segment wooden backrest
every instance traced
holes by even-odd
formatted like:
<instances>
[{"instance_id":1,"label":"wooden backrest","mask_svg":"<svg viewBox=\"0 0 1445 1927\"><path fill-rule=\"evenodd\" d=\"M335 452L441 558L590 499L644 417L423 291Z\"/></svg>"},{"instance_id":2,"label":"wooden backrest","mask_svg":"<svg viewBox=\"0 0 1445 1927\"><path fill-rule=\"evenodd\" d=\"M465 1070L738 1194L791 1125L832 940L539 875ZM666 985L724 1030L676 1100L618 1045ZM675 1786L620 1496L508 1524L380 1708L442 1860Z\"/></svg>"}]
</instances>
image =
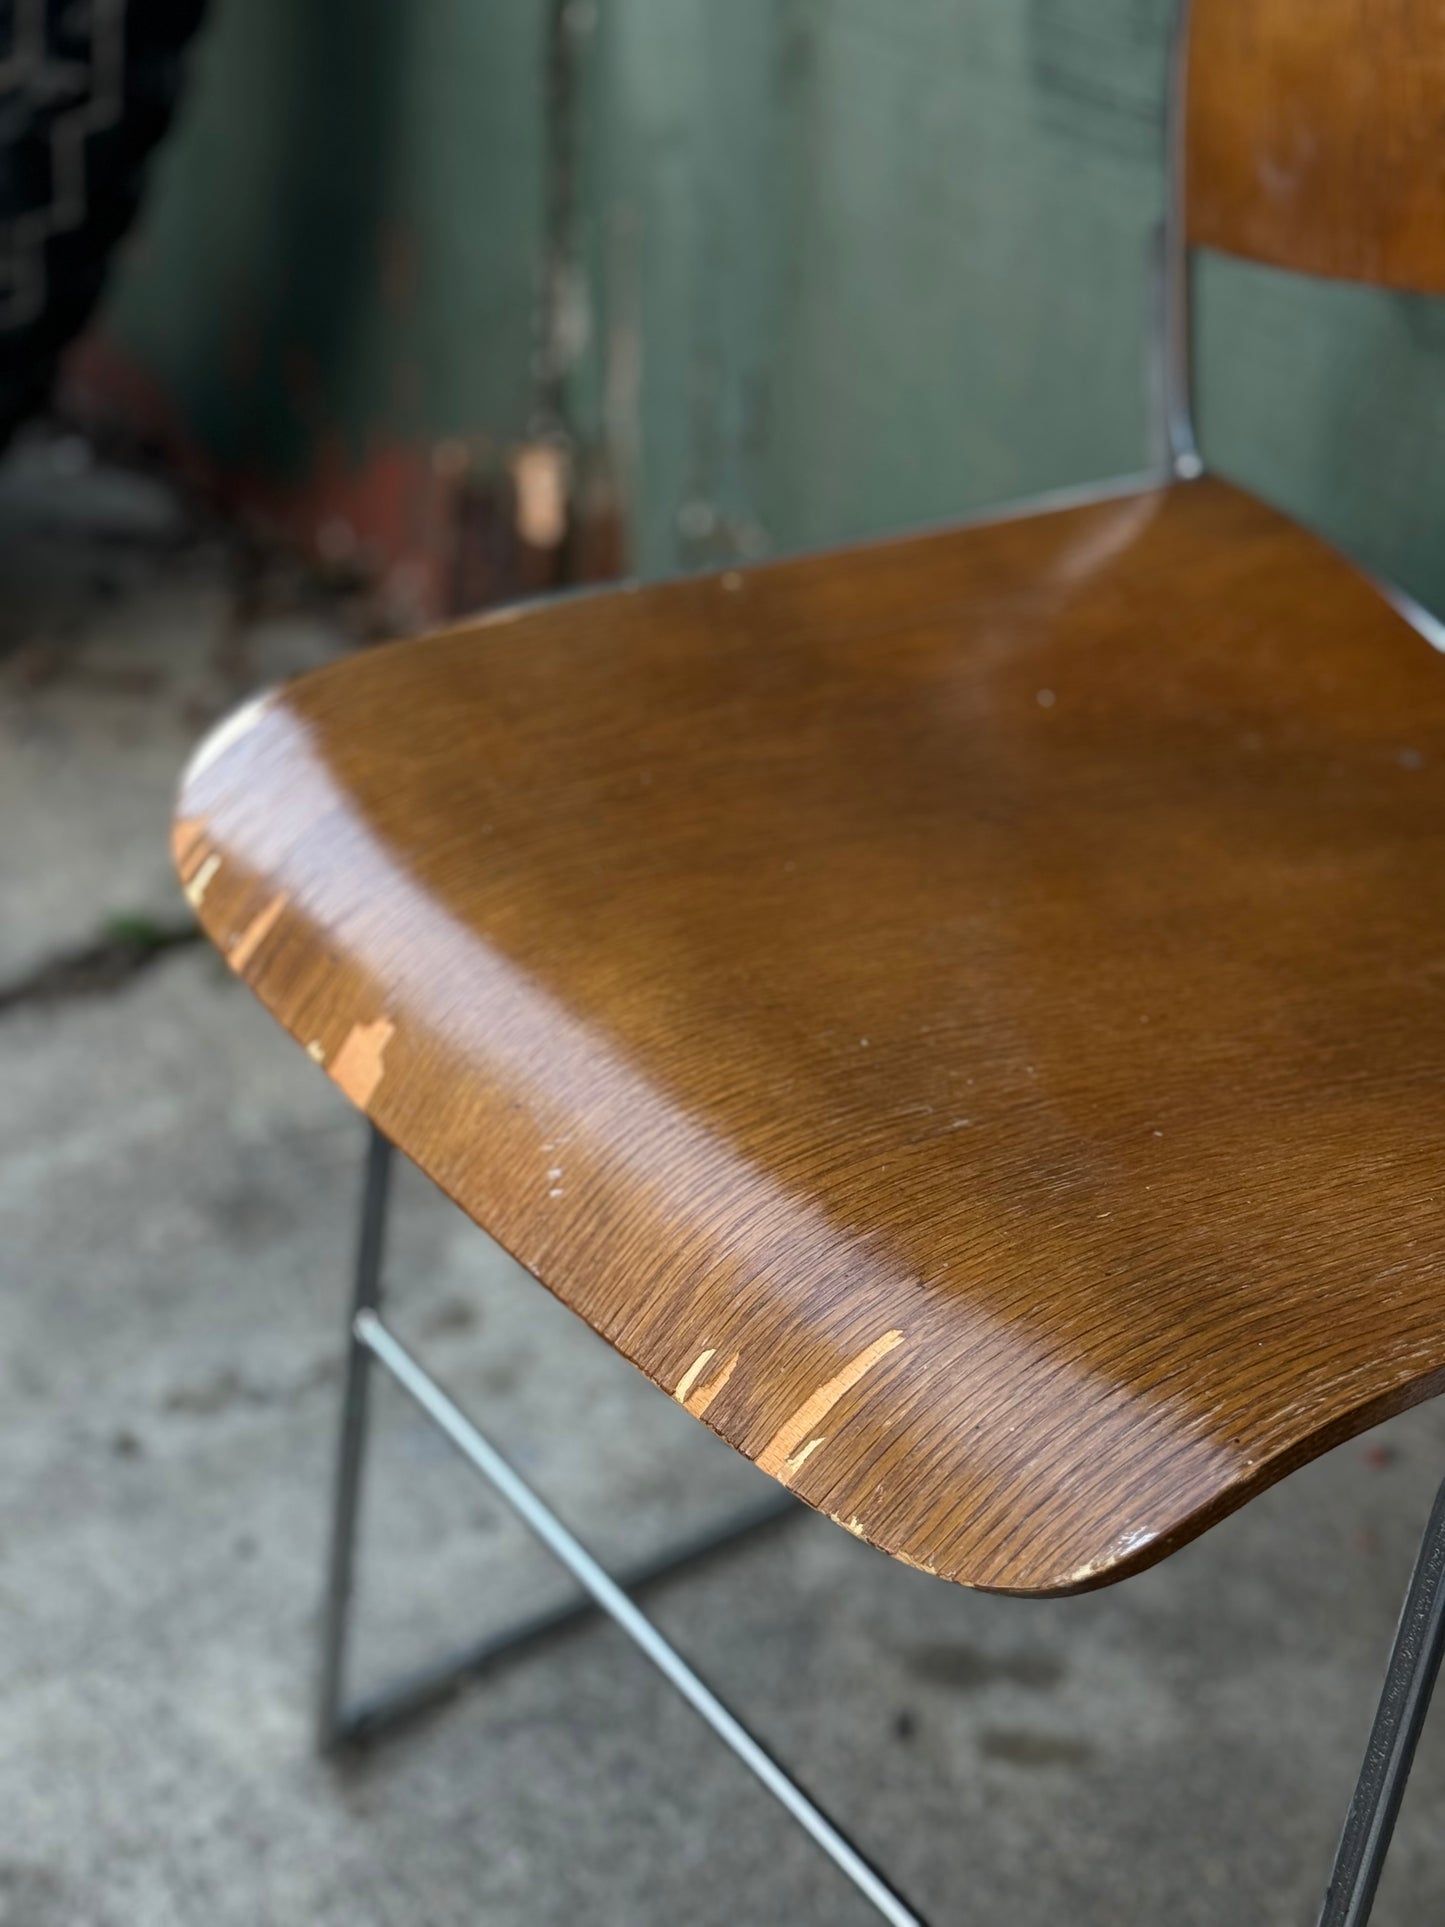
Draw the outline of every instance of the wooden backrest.
<instances>
[{"instance_id":1,"label":"wooden backrest","mask_svg":"<svg viewBox=\"0 0 1445 1927\"><path fill-rule=\"evenodd\" d=\"M1296 270L1426 293L1445 293L1445 0L1193 0L1189 25L1184 225L1188 242Z\"/></svg>"}]
</instances>

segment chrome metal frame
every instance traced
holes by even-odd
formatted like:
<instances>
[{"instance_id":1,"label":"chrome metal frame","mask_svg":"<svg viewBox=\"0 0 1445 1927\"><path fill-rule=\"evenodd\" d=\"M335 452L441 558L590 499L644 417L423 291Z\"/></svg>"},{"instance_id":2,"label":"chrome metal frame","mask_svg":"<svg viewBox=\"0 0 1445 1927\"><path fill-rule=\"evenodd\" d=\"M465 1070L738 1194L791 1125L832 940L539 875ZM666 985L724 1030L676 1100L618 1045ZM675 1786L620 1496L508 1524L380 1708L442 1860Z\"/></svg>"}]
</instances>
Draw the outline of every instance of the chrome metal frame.
<instances>
[{"instance_id":1,"label":"chrome metal frame","mask_svg":"<svg viewBox=\"0 0 1445 1927\"><path fill-rule=\"evenodd\" d=\"M610 1617L882 1918L894 1927L926 1927L924 1922L697 1674L639 1607L630 1592L724 1547L798 1507L789 1494L781 1494L701 1538L676 1546L620 1582L604 1569L386 1325L380 1316L382 1264L394 1149L372 1126L364 1178L324 1612L317 1734L323 1754L361 1743L448 1695L486 1664L595 1609ZM367 1432L369 1377L373 1364L383 1369L577 1581L583 1597L504 1628L466 1651L352 1702L344 1691Z\"/></svg>"},{"instance_id":2,"label":"chrome metal frame","mask_svg":"<svg viewBox=\"0 0 1445 1927\"><path fill-rule=\"evenodd\" d=\"M1197 444L1193 411L1192 321L1192 263L1186 228L1186 103L1189 0L1178 0L1172 25L1169 58L1166 136L1166 207L1163 230L1157 353L1162 372L1165 437L1170 471L1177 480L1194 480L1204 472Z\"/></svg>"}]
</instances>

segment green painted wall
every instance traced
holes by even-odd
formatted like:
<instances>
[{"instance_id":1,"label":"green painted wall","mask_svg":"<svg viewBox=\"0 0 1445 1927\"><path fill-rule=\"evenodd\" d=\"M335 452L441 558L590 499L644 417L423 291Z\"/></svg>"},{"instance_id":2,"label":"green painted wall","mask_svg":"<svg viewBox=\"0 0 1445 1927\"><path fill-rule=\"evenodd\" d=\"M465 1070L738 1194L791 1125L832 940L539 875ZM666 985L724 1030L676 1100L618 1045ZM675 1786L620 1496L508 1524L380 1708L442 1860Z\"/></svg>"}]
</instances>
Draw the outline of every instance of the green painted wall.
<instances>
[{"instance_id":1,"label":"green painted wall","mask_svg":"<svg viewBox=\"0 0 1445 1927\"><path fill-rule=\"evenodd\" d=\"M1149 239L1162 207L1159 156L1166 0L735 0L613 0L600 9L584 145L589 281L596 297L595 379L626 394L629 367L640 368L641 407L627 461L638 473L638 558L648 571L848 537L937 518L998 498L1140 466L1147 456L1145 348Z\"/></svg>"},{"instance_id":2,"label":"green painted wall","mask_svg":"<svg viewBox=\"0 0 1445 1927\"><path fill-rule=\"evenodd\" d=\"M1203 257L1197 274L1197 385L1206 459L1329 537L1368 566L1398 581L1437 614L1445 615L1445 301L1313 281L1221 257Z\"/></svg>"},{"instance_id":3,"label":"green painted wall","mask_svg":"<svg viewBox=\"0 0 1445 1927\"><path fill-rule=\"evenodd\" d=\"M126 251L103 318L107 330L159 377L197 434L222 463L296 479L314 458L318 436L340 435L353 461L372 447L474 425L508 438L524 432L533 394L529 375L544 191L543 65L545 8L528 0L410 0L216 0L209 28L198 44L178 128L157 162L142 222Z\"/></svg>"},{"instance_id":4,"label":"green painted wall","mask_svg":"<svg viewBox=\"0 0 1445 1927\"><path fill-rule=\"evenodd\" d=\"M1160 213L1164 50L1171 0L727 0L346 0L222 0L183 120L105 317L110 334L154 373L223 462L299 477L329 435L358 463L376 446L479 432L512 441L561 414L579 445L623 490L636 562L648 574L907 526L1038 489L1145 466L1156 444L1146 373L1151 237ZM1303 282L1212 260L1200 276L1200 396L1206 454L1445 610L1445 547L1434 536L1445 462L1445 310L1440 304Z\"/></svg>"}]
</instances>

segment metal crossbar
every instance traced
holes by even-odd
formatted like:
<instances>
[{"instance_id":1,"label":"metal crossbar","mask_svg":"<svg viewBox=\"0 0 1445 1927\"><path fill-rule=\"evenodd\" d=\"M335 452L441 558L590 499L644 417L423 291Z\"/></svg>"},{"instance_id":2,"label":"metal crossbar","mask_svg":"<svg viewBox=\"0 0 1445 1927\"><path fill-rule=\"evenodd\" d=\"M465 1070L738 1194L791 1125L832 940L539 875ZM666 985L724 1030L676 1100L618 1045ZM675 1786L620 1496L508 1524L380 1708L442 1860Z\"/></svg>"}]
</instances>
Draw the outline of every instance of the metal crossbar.
<instances>
[{"instance_id":1,"label":"metal crossbar","mask_svg":"<svg viewBox=\"0 0 1445 1927\"><path fill-rule=\"evenodd\" d=\"M604 1569L379 1317L381 1274L392 1152L390 1145L373 1129L366 1166L324 1622L318 1735L324 1752L360 1741L444 1696L478 1666L595 1608L608 1615L891 1927L926 1927L923 1921L707 1685L639 1607L626 1586ZM350 1705L345 1698L346 1658L366 1434L369 1366L379 1364L576 1580L585 1597L512 1626L454 1657ZM797 1507L787 1494L649 1563L638 1580L674 1571Z\"/></svg>"},{"instance_id":2,"label":"metal crossbar","mask_svg":"<svg viewBox=\"0 0 1445 1927\"><path fill-rule=\"evenodd\" d=\"M544 1545L811 1838L892 1927L923 1927L923 1923L695 1672L628 1595L584 1547L372 1311L359 1313L354 1325L358 1339Z\"/></svg>"},{"instance_id":3,"label":"metal crossbar","mask_svg":"<svg viewBox=\"0 0 1445 1927\"><path fill-rule=\"evenodd\" d=\"M433 1662L350 1699L343 1707L330 1749L366 1743L445 1702L493 1664L595 1615L601 1608L585 1591L509 1624ZM726 1521L673 1544L652 1557L623 1569L615 1578L625 1592L636 1593L708 1561L773 1524L796 1515L797 1503L787 1494L773 1496Z\"/></svg>"}]
</instances>

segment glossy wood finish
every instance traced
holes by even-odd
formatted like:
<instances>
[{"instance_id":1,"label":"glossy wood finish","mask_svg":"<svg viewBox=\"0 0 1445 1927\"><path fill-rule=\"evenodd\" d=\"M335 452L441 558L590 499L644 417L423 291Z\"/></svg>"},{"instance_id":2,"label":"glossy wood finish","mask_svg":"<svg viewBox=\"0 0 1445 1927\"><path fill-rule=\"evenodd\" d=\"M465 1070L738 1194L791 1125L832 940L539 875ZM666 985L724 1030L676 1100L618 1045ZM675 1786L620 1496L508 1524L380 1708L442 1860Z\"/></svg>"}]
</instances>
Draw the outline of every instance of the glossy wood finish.
<instances>
[{"instance_id":1,"label":"glossy wood finish","mask_svg":"<svg viewBox=\"0 0 1445 1927\"><path fill-rule=\"evenodd\" d=\"M1445 1369L1445 664L1347 563L1253 499L1213 480L723 577L558 602L362 655L306 677L217 732L186 777L175 831L178 865L211 936L266 1006L394 1140L564 1301L708 1425L853 1532L950 1580L1028 1593L1088 1588L1146 1565L1324 1446L1438 1389Z\"/></svg>"},{"instance_id":2,"label":"glossy wood finish","mask_svg":"<svg viewBox=\"0 0 1445 1927\"><path fill-rule=\"evenodd\" d=\"M1445 292L1445 10L1433 0L1192 0L1189 56L1186 226L1191 242L1300 271L1431 293Z\"/></svg>"}]
</instances>

